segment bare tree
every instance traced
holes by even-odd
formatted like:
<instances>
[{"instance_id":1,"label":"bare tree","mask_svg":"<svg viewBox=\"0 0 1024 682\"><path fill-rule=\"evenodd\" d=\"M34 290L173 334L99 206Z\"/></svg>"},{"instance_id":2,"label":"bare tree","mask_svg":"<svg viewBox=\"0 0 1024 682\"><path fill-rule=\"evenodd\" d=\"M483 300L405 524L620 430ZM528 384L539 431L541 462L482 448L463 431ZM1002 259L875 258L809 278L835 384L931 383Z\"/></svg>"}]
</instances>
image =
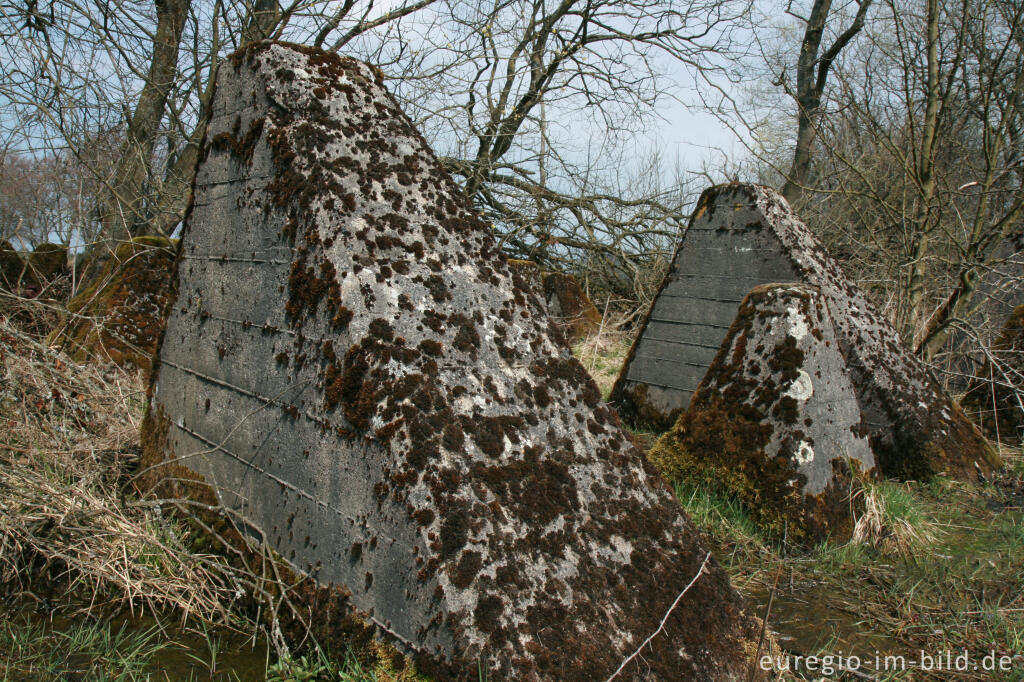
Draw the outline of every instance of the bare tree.
<instances>
[{"instance_id":1,"label":"bare tree","mask_svg":"<svg viewBox=\"0 0 1024 682\"><path fill-rule=\"evenodd\" d=\"M44 9L40 4L0 1L0 55L6 77L0 81L0 101L9 115L0 123L0 130L21 140L13 147L25 156L68 152L88 166L92 155L85 143L99 135L121 139L115 166L91 166L98 188L95 201L96 219L107 242L147 233L172 233L186 206L219 60L245 41L267 38L309 41L318 35L332 39L339 50L374 29L382 40L390 36L387 25L436 1L420 0L377 12L372 1L348 2L336 9L323 0L297 1L283 7L274 0L156 0L150 5L111 0L84 4L76 0L54 0Z\"/></svg>"},{"instance_id":2,"label":"bare tree","mask_svg":"<svg viewBox=\"0 0 1024 682\"><path fill-rule=\"evenodd\" d=\"M321 0L160 0L153 5L129 5L117 0L82 6L78 0L53 0L46 16L29 15L13 0L0 0L0 32L9 35L8 54L18 76L0 84L0 101L18 102L18 120L35 120L34 134L50 148L77 151L81 137L99 129L115 132L123 141L115 168L95 170L102 188L97 214L108 240L146 233L171 234L185 209L220 58L246 41L265 38L291 40L348 52L381 66L392 87L511 253L562 268L586 266L604 273L594 280L628 294L638 271L670 250L680 232L688 193L685 186L665 181L667 162L658 154L637 153L629 138L645 126L670 85L660 73L667 59L686 66L696 80L727 72L736 43L732 33L749 0L628 0L495 0L487 6L458 0L409 0L379 11L370 0L329 4Z\"/></svg>"},{"instance_id":3,"label":"bare tree","mask_svg":"<svg viewBox=\"0 0 1024 682\"><path fill-rule=\"evenodd\" d=\"M879 26L859 60L843 73L835 112L821 133L824 151L817 165L819 201L811 209L820 225L845 225L847 248L865 251L871 279L889 281L892 313L908 342L926 359L934 358L957 325L967 324L983 300L974 300L983 279L1015 256L1014 237L1019 234L1024 195L1020 165L1024 85L1024 57L1021 51L1024 11L1017 3L964 0L956 6L942 6L935 0L925 0L912 13L904 3L887 2L884 26Z\"/></svg>"},{"instance_id":4,"label":"bare tree","mask_svg":"<svg viewBox=\"0 0 1024 682\"><path fill-rule=\"evenodd\" d=\"M793 159L781 193L792 203L797 202L807 182L811 166L811 157L821 103L830 70L840 53L862 29L872 0L857 0L857 10L849 26L839 32L825 49L821 49L832 7L832 0L815 0L806 19L793 10L792 3L787 7L787 13L801 20L805 25L796 71L796 88L794 93L789 87L784 73L779 80L780 84L786 85L797 104L797 133Z\"/></svg>"},{"instance_id":5,"label":"bare tree","mask_svg":"<svg viewBox=\"0 0 1024 682\"><path fill-rule=\"evenodd\" d=\"M686 185L665 180L671 167L662 156L637 150L632 139L651 122L654 109L671 86L659 72L668 59L688 67L693 77L708 83L711 74L724 74L736 47L733 32L749 3L718 0L691 3L593 0L515 0L479 5L452 1L436 7L443 28L425 37L403 63L411 66L405 71L396 70L396 91L479 210L490 220L510 254L540 262L542 266L585 270L603 285L629 296L635 274L649 261L670 252L681 231L690 194Z\"/></svg>"}]
</instances>

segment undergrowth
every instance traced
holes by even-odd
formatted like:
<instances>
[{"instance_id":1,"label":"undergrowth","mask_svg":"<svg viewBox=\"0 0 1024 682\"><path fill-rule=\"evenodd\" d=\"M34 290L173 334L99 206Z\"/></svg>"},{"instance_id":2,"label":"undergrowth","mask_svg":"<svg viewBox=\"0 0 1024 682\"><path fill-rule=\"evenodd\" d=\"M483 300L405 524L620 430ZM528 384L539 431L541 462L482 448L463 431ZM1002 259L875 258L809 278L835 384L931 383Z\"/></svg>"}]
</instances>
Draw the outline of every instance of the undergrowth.
<instances>
[{"instance_id":1,"label":"undergrowth","mask_svg":"<svg viewBox=\"0 0 1024 682\"><path fill-rule=\"evenodd\" d=\"M677 484L676 491L685 510L707 538L738 589L748 597L761 617L766 615L783 650L792 655L858 655L864 663L856 672L868 674L867 679L950 680L950 671L925 671L915 667L922 656L951 651L953 657L967 653L972 666L990 655L1012 660L1012 671L955 670L957 680L1024 680L1024 509L1021 504L1024 481L1012 470L997 480L981 486L940 477L928 483L877 482L864 488L865 511L859 519L853 540L845 543L826 542L812 549L798 549L761 535L739 502L705 485ZM887 655L909 661L905 670L884 670ZM834 678L862 679L837 668ZM873 670L876 654L880 669Z\"/></svg>"},{"instance_id":2,"label":"undergrowth","mask_svg":"<svg viewBox=\"0 0 1024 682\"><path fill-rule=\"evenodd\" d=\"M265 575L254 575L234 566L156 501L140 497L132 483L139 457L138 430L145 406L145 386L139 372L110 365L81 365L41 342L47 330L23 322L34 313L33 302L20 300L19 317L0 315L0 530L0 680L69 679L96 680L262 679L277 680L378 680L411 679L393 672L387 663L362 660L349 651L332 657L308 639L299 651L290 651L278 635L274 615L286 606L288 587Z\"/></svg>"}]
</instances>

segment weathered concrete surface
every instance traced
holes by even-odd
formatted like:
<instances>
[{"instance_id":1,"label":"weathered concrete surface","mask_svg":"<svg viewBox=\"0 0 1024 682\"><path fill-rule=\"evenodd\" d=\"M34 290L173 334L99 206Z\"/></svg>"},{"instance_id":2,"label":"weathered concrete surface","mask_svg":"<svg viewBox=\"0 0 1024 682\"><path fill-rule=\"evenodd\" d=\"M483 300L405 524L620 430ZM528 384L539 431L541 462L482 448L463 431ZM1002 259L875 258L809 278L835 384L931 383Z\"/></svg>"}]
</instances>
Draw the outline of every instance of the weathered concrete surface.
<instances>
[{"instance_id":1,"label":"weathered concrete surface","mask_svg":"<svg viewBox=\"0 0 1024 682\"><path fill-rule=\"evenodd\" d=\"M312 49L266 43L248 47L221 66L211 121L176 267L175 287L144 426L143 467L159 465L144 482L172 495L183 488L169 477L191 469L300 571L358 610L438 677L477 679L478 661L494 679L604 679L667 619L664 629L618 679L746 679L758 628L714 561L672 609L673 602L698 572L708 552L671 493L626 437L583 368L558 341L538 297L515 278L488 231L369 66ZM333 619L320 612L312 619L319 633L332 631Z\"/></svg>"},{"instance_id":2,"label":"weathered concrete surface","mask_svg":"<svg viewBox=\"0 0 1024 682\"><path fill-rule=\"evenodd\" d=\"M108 361L123 365L128 364L147 370L151 369L163 322L176 245L164 237L140 237L117 247L96 279L69 301L68 309L72 316L67 325L52 336L50 343L60 344L77 361Z\"/></svg>"},{"instance_id":3,"label":"weathered concrete surface","mask_svg":"<svg viewBox=\"0 0 1024 682\"><path fill-rule=\"evenodd\" d=\"M801 282L818 287L832 312L836 333L850 372L878 466L886 476L923 479L937 472L973 477L976 463L985 471L999 466L998 458L955 403L941 389L924 365L904 346L893 328L850 280L780 195L768 188L746 184L728 184L705 190L646 322L640 332L610 397L626 421L668 428L686 408L694 391L714 358L745 294L757 285L773 282Z\"/></svg>"},{"instance_id":4,"label":"weathered concrete surface","mask_svg":"<svg viewBox=\"0 0 1024 682\"><path fill-rule=\"evenodd\" d=\"M546 313L546 304L544 298L542 272L536 262L520 259L507 259L514 285L526 294L531 303L540 306Z\"/></svg>"},{"instance_id":5,"label":"weathered concrete surface","mask_svg":"<svg viewBox=\"0 0 1024 682\"><path fill-rule=\"evenodd\" d=\"M962 402L964 408L992 439L997 438L1007 443L1018 443L1024 441L1024 305L1019 305L1013 311L992 348L992 358L986 359L976 376L970 382Z\"/></svg>"},{"instance_id":6,"label":"weathered concrete surface","mask_svg":"<svg viewBox=\"0 0 1024 682\"><path fill-rule=\"evenodd\" d=\"M726 488L746 504L752 516L764 531L798 541L846 540L853 529L852 477L874 471L874 457L867 439L854 389L835 335L827 303L816 288L800 284L771 284L755 287L741 303L738 315L690 404L673 428L662 436L648 456L671 478L704 479Z\"/></svg>"}]
</instances>

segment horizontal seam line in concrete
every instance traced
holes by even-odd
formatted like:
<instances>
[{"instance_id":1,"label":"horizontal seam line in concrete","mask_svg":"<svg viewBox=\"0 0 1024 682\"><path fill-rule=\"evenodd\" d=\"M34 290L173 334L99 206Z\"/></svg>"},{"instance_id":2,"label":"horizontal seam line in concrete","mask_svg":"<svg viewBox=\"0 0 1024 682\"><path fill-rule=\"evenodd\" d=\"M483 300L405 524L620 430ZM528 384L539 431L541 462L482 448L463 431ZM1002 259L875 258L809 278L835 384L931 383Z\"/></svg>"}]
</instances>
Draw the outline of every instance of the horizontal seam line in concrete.
<instances>
[{"instance_id":1,"label":"horizontal seam line in concrete","mask_svg":"<svg viewBox=\"0 0 1024 682\"><path fill-rule=\"evenodd\" d=\"M716 351L720 349L721 344L715 345L700 344L677 340L660 338L649 335L644 335L643 339L692 347L696 347L710 349Z\"/></svg>"},{"instance_id":2,"label":"horizontal seam line in concrete","mask_svg":"<svg viewBox=\"0 0 1024 682\"><path fill-rule=\"evenodd\" d=\"M649 321L652 322L662 323L680 326L687 326L708 327L717 329L728 330L731 325L720 325L711 323L695 322L680 320L673 320L658 318L652 316Z\"/></svg>"},{"instance_id":3,"label":"horizontal seam line in concrete","mask_svg":"<svg viewBox=\"0 0 1024 682\"><path fill-rule=\"evenodd\" d=\"M743 301L740 299L726 299L691 296L685 296L675 295L665 292L661 297L677 299L696 300L713 302L738 304Z\"/></svg>"},{"instance_id":4,"label":"horizontal seam line in concrete","mask_svg":"<svg viewBox=\"0 0 1024 682\"><path fill-rule=\"evenodd\" d=\"M627 380L637 384L641 384L674 390L680 392L686 392L693 393L696 391L694 390L682 387L672 386L667 384L645 381L638 381L633 379L627 378Z\"/></svg>"},{"instance_id":5,"label":"horizontal seam line in concrete","mask_svg":"<svg viewBox=\"0 0 1024 682\"><path fill-rule=\"evenodd\" d=\"M279 260L264 259L242 258L208 255L209 256L193 255L181 255L183 259L202 261L225 262L238 262L283 265L291 265L293 261L289 260L285 261Z\"/></svg>"},{"instance_id":6,"label":"horizontal seam line in concrete","mask_svg":"<svg viewBox=\"0 0 1024 682\"><path fill-rule=\"evenodd\" d=\"M354 524L359 524L356 519L347 515L332 505L316 497L294 484L271 473L236 453L213 441L201 434L183 425L174 424L174 426L213 448L222 452L269 479L295 492L300 496L304 497L318 505L330 510ZM229 491L241 497L237 491Z\"/></svg>"}]
</instances>

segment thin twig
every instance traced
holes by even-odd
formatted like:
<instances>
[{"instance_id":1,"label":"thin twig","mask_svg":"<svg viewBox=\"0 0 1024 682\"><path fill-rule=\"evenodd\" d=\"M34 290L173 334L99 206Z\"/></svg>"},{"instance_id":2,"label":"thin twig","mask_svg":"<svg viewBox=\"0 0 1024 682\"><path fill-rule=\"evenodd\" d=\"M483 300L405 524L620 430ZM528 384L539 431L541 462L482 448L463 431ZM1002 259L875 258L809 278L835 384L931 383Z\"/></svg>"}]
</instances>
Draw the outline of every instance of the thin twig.
<instances>
[{"instance_id":1,"label":"thin twig","mask_svg":"<svg viewBox=\"0 0 1024 682\"><path fill-rule=\"evenodd\" d=\"M657 630L644 640L638 648L628 657L622 662L618 668L605 682L610 682L618 676L625 668L664 628L668 619L683 597L704 572L711 557L710 550L706 555L697 573L682 591L676 598L665 614Z\"/></svg>"}]
</instances>

